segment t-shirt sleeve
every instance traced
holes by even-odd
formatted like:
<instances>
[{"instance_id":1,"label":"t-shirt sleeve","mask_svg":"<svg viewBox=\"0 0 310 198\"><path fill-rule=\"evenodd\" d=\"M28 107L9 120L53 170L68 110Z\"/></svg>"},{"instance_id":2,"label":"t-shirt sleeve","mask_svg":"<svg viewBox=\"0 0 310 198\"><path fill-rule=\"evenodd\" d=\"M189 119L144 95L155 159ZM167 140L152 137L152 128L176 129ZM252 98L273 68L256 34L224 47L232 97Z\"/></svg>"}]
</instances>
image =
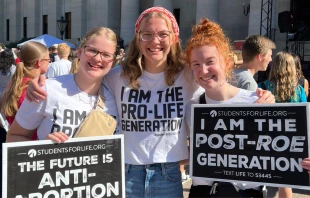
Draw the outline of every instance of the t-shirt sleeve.
<instances>
[{"instance_id":1,"label":"t-shirt sleeve","mask_svg":"<svg viewBox=\"0 0 310 198\"><path fill-rule=\"evenodd\" d=\"M24 100L21 106L17 112L15 119L21 127L22 127L28 130L33 130L39 127L42 122L42 121L44 118L44 112L46 105L46 100L42 101L38 102L40 103L34 102L30 102L26 99L27 100ZM45 90L46 90L45 87L41 87Z\"/></svg>"},{"instance_id":2,"label":"t-shirt sleeve","mask_svg":"<svg viewBox=\"0 0 310 198\"><path fill-rule=\"evenodd\" d=\"M105 105L105 111L109 114L114 117L117 122L117 128L115 133L117 133L119 128L119 120L117 107L115 97L105 86L101 87L104 89Z\"/></svg>"},{"instance_id":3,"label":"t-shirt sleeve","mask_svg":"<svg viewBox=\"0 0 310 198\"><path fill-rule=\"evenodd\" d=\"M241 84L240 88L251 91L256 91L257 87L257 85L250 82L243 82L245 83Z\"/></svg>"},{"instance_id":4,"label":"t-shirt sleeve","mask_svg":"<svg viewBox=\"0 0 310 198\"><path fill-rule=\"evenodd\" d=\"M54 78L55 76L55 71L53 67L51 66L50 65L46 73L46 77L49 78Z\"/></svg>"}]
</instances>

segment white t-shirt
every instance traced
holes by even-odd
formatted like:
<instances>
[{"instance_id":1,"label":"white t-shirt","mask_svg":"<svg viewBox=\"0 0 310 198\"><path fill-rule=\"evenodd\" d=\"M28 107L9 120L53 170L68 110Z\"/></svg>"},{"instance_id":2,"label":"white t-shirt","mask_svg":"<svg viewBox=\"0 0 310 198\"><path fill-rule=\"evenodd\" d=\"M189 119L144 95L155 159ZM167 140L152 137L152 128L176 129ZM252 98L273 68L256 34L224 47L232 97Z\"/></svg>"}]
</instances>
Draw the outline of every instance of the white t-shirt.
<instances>
[{"instance_id":1,"label":"white t-shirt","mask_svg":"<svg viewBox=\"0 0 310 198\"><path fill-rule=\"evenodd\" d=\"M38 103L32 102L25 100L18 111L15 120L24 128L30 130L37 129L38 139L45 139L50 132L61 131L65 133L70 137L71 137L74 131L79 125L82 120L90 111L95 103L97 96L88 95L80 90L76 84L72 75L63 75L46 81L46 85L42 88L47 92L47 99ZM107 106L115 107L115 102L114 97L107 89L102 86L104 90L104 95L106 99L104 111L110 112L113 108L109 109ZM115 114L112 111L111 114Z\"/></svg>"},{"instance_id":2,"label":"white t-shirt","mask_svg":"<svg viewBox=\"0 0 310 198\"><path fill-rule=\"evenodd\" d=\"M69 74L71 67L72 64L71 61L63 59L56 61L50 64L46 73L46 77L49 78L53 78L58 76L65 75Z\"/></svg>"},{"instance_id":3,"label":"white t-shirt","mask_svg":"<svg viewBox=\"0 0 310 198\"><path fill-rule=\"evenodd\" d=\"M132 89L126 79L121 76L122 68L119 66L112 69L104 78L104 83L115 96L118 110L119 120L119 132L124 134L125 146L125 163L129 164L140 165L170 162L176 162L188 158L187 139L187 134L179 129L184 124L183 120L185 113L185 105L194 95L203 93L203 89L198 87L198 85L187 80L184 75L184 71L181 71L175 78L175 82L173 86L169 86L165 83L164 72L157 74L152 74L144 71L142 75L138 80L141 87L137 90Z\"/></svg>"},{"instance_id":4,"label":"white t-shirt","mask_svg":"<svg viewBox=\"0 0 310 198\"><path fill-rule=\"evenodd\" d=\"M213 100L209 98L205 95L207 105L208 104L237 104L254 103L258 98L256 92L248 91L243 89L239 89L241 90L232 98L228 100L224 101L219 101ZM189 135L189 131L191 124L191 105L194 104L199 104L199 97L201 96L198 96L194 98L186 105L186 113L185 117L186 123L186 128ZM196 178L192 178L192 184L196 186L197 185L212 185L214 180L208 179ZM251 184L234 182L232 183L242 190L246 189L259 187L261 185L255 184Z\"/></svg>"}]
</instances>

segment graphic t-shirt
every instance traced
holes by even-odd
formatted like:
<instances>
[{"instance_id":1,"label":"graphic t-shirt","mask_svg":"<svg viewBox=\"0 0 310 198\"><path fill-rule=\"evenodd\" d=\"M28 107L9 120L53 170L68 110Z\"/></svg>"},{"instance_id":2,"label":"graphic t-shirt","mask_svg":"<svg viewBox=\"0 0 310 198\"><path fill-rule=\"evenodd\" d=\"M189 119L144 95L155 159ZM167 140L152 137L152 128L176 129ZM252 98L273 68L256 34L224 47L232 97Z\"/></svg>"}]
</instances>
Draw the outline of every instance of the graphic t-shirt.
<instances>
[{"instance_id":1,"label":"graphic t-shirt","mask_svg":"<svg viewBox=\"0 0 310 198\"><path fill-rule=\"evenodd\" d=\"M157 163L174 162L188 158L187 139L187 134L180 130L182 125L184 124L183 120L185 112L185 105L194 95L198 95L203 92L202 88L186 79L183 71L177 74L174 85L169 86L165 83L164 72L156 74L152 74L144 71L142 75L138 80L140 87L138 90L132 89L126 79L121 76L122 68L119 66L112 69L104 78L104 83L116 98L119 118L119 132L124 134L125 146L125 163L137 165Z\"/></svg>"},{"instance_id":2,"label":"graphic t-shirt","mask_svg":"<svg viewBox=\"0 0 310 198\"><path fill-rule=\"evenodd\" d=\"M228 100L224 101L219 101L213 100L209 98L205 95L206 103L209 104L239 104L254 103L258 98L256 92L249 91L242 89L240 89L238 93L232 98ZM186 122L185 127L188 134L189 135L190 134L191 120L191 105L194 104L199 104L199 96L194 98L186 105L186 113L185 118ZM196 186L197 185L211 185L213 184L213 180L209 179L196 178L192 178L192 184ZM241 189L255 188L261 186L256 184L241 183L233 182L234 185Z\"/></svg>"},{"instance_id":3,"label":"graphic t-shirt","mask_svg":"<svg viewBox=\"0 0 310 198\"><path fill-rule=\"evenodd\" d=\"M45 139L48 134L53 132L60 131L64 132L70 137L72 136L75 130L79 125L82 120L90 111L95 103L97 96L89 95L81 91L76 84L72 75L63 75L46 81L46 85L42 88L48 93L46 100L36 103L25 100L16 115L16 121L24 128L30 130L37 129L38 139ZM104 111L110 112L107 106L115 107L115 101L113 95L103 86L100 88L104 89L104 95L106 99ZM111 114L116 115L112 111Z\"/></svg>"}]
</instances>

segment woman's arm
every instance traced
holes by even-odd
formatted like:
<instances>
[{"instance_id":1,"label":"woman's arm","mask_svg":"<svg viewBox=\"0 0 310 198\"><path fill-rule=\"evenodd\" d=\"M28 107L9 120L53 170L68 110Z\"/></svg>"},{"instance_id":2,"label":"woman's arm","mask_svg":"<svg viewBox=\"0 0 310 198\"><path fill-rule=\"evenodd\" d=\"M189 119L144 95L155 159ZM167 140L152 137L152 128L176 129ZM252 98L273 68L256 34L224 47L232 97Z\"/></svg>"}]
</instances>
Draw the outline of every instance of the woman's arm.
<instances>
[{"instance_id":1,"label":"woman's arm","mask_svg":"<svg viewBox=\"0 0 310 198\"><path fill-rule=\"evenodd\" d=\"M302 168L306 169L307 170L308 170L309 175L310 173L310 157L306 158L301 162Z\"/></svg>"},{"instance_id":2,"label":"woman's arm","mask_svg":"<svg viewBox=\"0 0 310 198\"><path fill-rule=\"evenodd\" d=\"M8 132L7 135L6 142L15 142L26 141L30 141L32 136L35 131L35 129L33 130L29 130L24 128L20 126L16 120L14 120L14 121L10 127Z\"/></svg>"},{"instance_id":3,"label":"woman's arm","mask_svg":"<svg viewBox=\"0 0 310 198\"><path fill-rule=\"evenodd\" d=\"M278 197L281 198L292 198L292 189L290 188L278 188Z\"/></svg>"},{"instance_id":4,"label":"woman's arm","mask_svg":"<svg viewBox=\"0 0 310 198\"><path fill-rule=\"evenodd\" d=\"M39 102L40 99L45 101L47 93L39 86L41 86L45 85L46 77L45 75L41 75L40 77L37 77L32 80L28 85L26 95L27 100L29 100L31 102L36 101L34 102Z\"/></svg>"}]
</instances>

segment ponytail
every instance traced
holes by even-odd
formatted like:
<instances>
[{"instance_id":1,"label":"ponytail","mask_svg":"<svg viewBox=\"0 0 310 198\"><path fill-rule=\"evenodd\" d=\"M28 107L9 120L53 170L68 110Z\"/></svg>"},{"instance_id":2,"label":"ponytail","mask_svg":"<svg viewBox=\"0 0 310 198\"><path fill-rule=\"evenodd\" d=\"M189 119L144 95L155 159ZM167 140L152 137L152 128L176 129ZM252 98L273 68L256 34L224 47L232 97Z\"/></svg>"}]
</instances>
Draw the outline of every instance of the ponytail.
<instances>
[{"instance_id":1,"label":"ponytail","mask_svg":"<svg viewBox=\"0 0 310 198\"><path fill-rule=\"evenodd\" d=\"M21 62L17 64L15 73L13 75L7 86L2 99L1 111L4 115L9 116L14 116L16 113L18 109L18 101L24 89L28 86L28 81L27 83L23 83L23 77L25 77L34 78L34 74L32 74L32 68L30 67L26 67L23 62Z\"/></svg>"}]
</instances>

